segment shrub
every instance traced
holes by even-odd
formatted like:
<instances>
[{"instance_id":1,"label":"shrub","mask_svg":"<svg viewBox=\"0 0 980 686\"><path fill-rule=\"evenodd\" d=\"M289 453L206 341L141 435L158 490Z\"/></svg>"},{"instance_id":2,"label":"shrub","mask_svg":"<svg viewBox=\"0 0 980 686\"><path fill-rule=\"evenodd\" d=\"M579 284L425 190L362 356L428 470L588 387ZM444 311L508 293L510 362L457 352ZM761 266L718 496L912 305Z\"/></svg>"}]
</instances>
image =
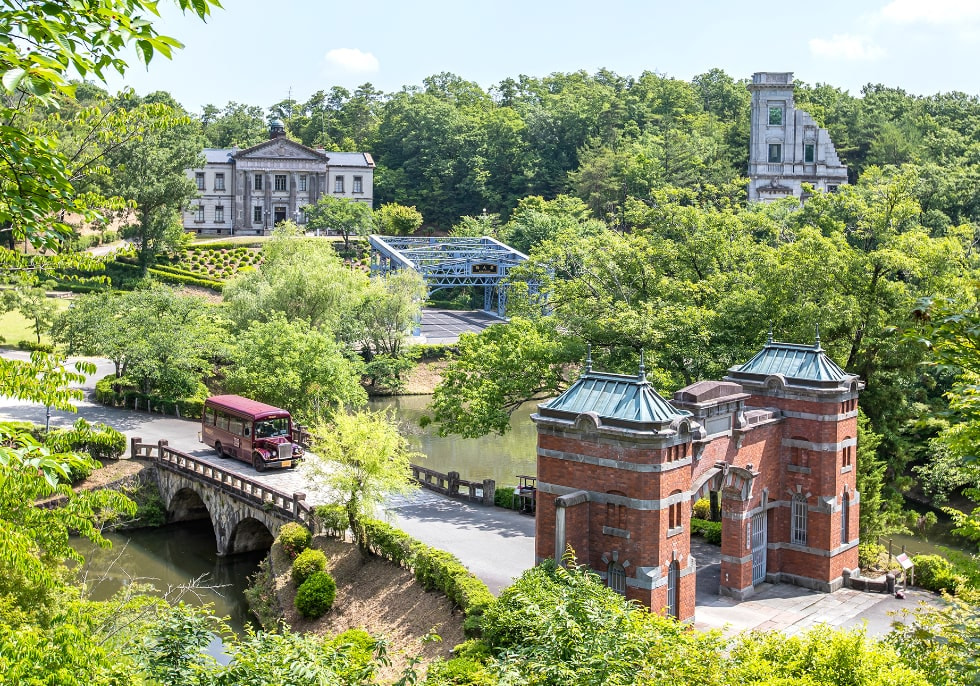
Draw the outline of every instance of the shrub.
<instances>
[{"instance_id":1,"label":"shrub","mask_svg":"<svg viewBox=\"0 0 980 686\"><path fill-rule=\"evenodd\" d=\"M693 510L693 517L704 520L710 520L711 516L711 510L710 501L705 498L701 498L694 503Z\"/></svg>"},{"instance_id":2,"label":"shrub","mask_svg":"<svg viewBox=\"0 0 980 686\"><path fill-rule=\"evenodd\" d=\"M29 351L37 351L47 353L54 353L54 346L49 343L39 343L27 340L22 340L17 343L17 347L22 350Z\"/></svg>"},{"instance_id":3,"label":"shrub","mask_svg":"<svg viewBox=\"0 0 980 686\"><path fill-rule=\"evenodd\" d=\"M956 594L964 582L963 577L957 574L952 564L944 558L937 555L915 555L912 559L914 566L914 577L917 585L928 590L939 592L945 591L951 594Z\"/></svg>"},{"instance_id":4,"label":"shrub","mask_svg":"<svg viewBox=\"0 0 980 686\"><path fill-rule=\"evenodd\" d=\"M499 507L514 510L520 505L515 501L513 488L497 488L494 495L494 504Z\"/></svg>"},{"instance_id":5,"label":"shrub","mask_svg":"<svg viewBox=\"0 0 980 686\"><path fill-rule=\"evenodd\" d=\"M297 586L301 586L313 573L326 571L326 558L323 552L319 550L308 548L299 554L293 562L291 569L291 576L293 581Z\"/></svg>"},{"instance_id":6,"label":"shrub","mask_svg":"<svg viewBox=\"0 0 980 686\"><path fill-rule=\"evenodd\" d=\"M336 585L332 576L324 570L311 574L297 590L294 605L303 617L310 619L319 618L331 609L336 595Z\"/></svg>"},{"instance_id":7,"label":"shrub","mask_svg":"<svg viewBox=\"0 0 980 686\"><path fill-rule=\"evenodd\" d=\"M83 418L79 418L74 424L72 429L65 431L53 431L46 441L49 446L63 452L86 452L94 459L101 461L118 459L125 451L127 446L127 441L125 436L114 428L104 424L91 425Z\"/></svg>"},{"instance_id":8,"label":"shrub","mask_svg":"<svg viewBox=\"0 0 980 686\"><path fill-rule=\"evenodd\" d=\"M859 544L859 567L863 570L878 570L882 568L882 557L886 552L885 546L872 542L863 542Z\"/></svg>"},{"instance_id":9,"label":"shrub","mask_svg":"<svg viewBox=\"0 0 980 686\"><path fill-rule=\"evenodd\" d=\"M414 551L413 547L416 542L409 535L385 522L377 520L366 519L363 523L370 550L375 554L397 565L402 565L410 562Z\"/></svg>"},{"instance_id":10,"label":"shrub","mask_svg":"<svg viewBox=\"0 0 980 686\"><path fill-rule=\"evenodd\" d=\"M314 514L320 526L327 531L329 535L339 538L343 538L348 528L349 524L345 509L339 505L321 505L314 508Z\"/></svg>"},{"instance_id":11,"label":"shrub","mask_svg":"<svg viewBox=\"0 0 980 686\"><path fill-rule=\"evenodd\" d=\"M692 517L691 522L691 533L700 535L704 538L705 542L716 545L720 545L722 537L722 524L719 522L714 522Z\"/></svg>"},{"instance_id":12,"label":"shrub","mask_svg":"<svg viewBox=\"0 0 980 686\"><path fill-rule=\"evenodd\" d=\"M339 679L339 683L349 684L362 683L374 683L373 679L375 671L374 655L379 649L379 641L362 629L349 629L326 641L325 646L332 648L340 659L332 666Z\"/></svg>"},{"instance_id":13,"label":"shrub","mask_svg":"<svg viewBox=\"0 0 980 686\"><path fill-rule=\"evenodd\" d=\"M297 555L308 548L312 540L312 536L309 530L300 524L294 522L290 522L281 526L277 541L291 559L295 559Z\"/></svg>"}]
</instances>

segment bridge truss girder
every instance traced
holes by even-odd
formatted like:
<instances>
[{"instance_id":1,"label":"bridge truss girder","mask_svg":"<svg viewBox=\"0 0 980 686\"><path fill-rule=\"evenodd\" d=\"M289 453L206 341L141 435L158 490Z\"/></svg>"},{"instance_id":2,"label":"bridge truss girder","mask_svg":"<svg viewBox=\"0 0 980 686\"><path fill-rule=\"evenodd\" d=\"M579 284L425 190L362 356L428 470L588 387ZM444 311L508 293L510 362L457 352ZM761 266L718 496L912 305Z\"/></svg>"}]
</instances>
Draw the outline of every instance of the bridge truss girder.
<instances>
[{"instance_id":1,"label":"bridge truss girder","mask_svg":"<svg viewBox=\"0 0 980 686\"><path fill-rule=\"evenodd\" d=\"M484 311L491 311L494 294L497 302L496 313L502 317L506 309L506 289L503 285L509 270L527 260L526 255L490 237L473 238L469 237L409 237L372 235L368 239L371 247L371 275L388 273L401 269L413 269L422 276L430 293L446 288L472 286L484 288Z\"/></svg>"}]
</instances>

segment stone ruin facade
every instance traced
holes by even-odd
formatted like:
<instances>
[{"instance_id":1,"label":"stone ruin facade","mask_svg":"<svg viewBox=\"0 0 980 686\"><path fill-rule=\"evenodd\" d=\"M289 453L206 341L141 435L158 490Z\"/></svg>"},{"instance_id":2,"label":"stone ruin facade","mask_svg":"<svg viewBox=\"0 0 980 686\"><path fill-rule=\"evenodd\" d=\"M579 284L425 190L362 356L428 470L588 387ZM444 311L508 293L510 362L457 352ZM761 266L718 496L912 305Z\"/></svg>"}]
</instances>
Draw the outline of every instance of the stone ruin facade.
<instances>
[{"instance_id":1,"label":"stone ruin facade","mask_svg":"<svg viewBox=\"0 0 980 686\"><path fill-rule=\"evenodd\" d=\"M631 376L593 371L590 358L582 375L563 395L541 405L532 417L537 426L536 561L562 557L570 546L579 561L596 571L609 586L654 610L687 622L694 619L697 564L690 547L692 506L699 498L709 497L722 522L720 594L744 600L763 582L787 582L822 591L835 591L858 566L858 527L860 500L856 487L857 402L864 383L835 364L819 346L772 342L771 335L763 349L745 364L732 367L722 381L701 381L676 392L670 401L661 397L646 379L641 362L640 374Z\"/></svg>"}]
</instances>

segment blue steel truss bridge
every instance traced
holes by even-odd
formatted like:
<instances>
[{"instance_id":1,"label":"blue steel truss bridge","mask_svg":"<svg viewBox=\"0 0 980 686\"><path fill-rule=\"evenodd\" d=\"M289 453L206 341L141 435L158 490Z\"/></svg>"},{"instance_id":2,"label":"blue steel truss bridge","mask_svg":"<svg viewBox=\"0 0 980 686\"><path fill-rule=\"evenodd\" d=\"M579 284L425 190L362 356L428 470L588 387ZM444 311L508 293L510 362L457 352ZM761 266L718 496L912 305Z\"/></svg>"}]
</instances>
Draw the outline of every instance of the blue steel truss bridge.
<instances>
[{"instance_id":1,"label":"blue steel truss bridge","mask_svg":"<svg viewBox=\"0 0 980 686\"><path fill-rule=\"evenodd\" d=\"M443 289L458 287L484 287L484 310L497 313L500 317L505 314L507 297L504 282L510 269L526 261L526 255L490 237L408 237L369 235L372 274L384 274L401 269L413 269L423 277L430 294Z\"/></svg>"}]
</instances>

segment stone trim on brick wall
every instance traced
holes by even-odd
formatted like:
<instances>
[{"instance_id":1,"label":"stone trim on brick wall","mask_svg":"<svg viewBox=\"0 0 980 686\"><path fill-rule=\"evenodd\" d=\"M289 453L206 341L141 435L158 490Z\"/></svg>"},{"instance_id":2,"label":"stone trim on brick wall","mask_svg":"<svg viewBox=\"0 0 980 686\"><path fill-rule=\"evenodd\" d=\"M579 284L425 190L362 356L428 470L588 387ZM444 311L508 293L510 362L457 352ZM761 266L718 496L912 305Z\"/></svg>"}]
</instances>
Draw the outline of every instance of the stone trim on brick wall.
<instances>
[{"instance_id":1,"label":"stone trim on brick wall","mask_svg":"<svg viewBox=\"0 0 980 686\"><path fill-rule=\"evenodd\" d=\"M539 448L537 452L538 456L615 469L644 473L665 472L690 466L693 460L690 456L668 463L637 463L626 461L614 460L587 455L575 454L548 449Z\"/></svg>"},{"instance_id":2,"label":"stone trim on brick wall","mask_svg":"<svg viewBox=\"0 0 980 686\"><path fill-rule=\"evenodd\" d=\"M587 496L590 503L625 505L633 509L644 511L654 511L666 509L672 504L691 500L691 491L683 491L663 499L651 500L640 500L612 494L589 491ZM537 484L538 498L543 493L557 496L561 496L581 491L581 489L565 487L558 485L539 482Z\"/></svg>"}]
</instances>

